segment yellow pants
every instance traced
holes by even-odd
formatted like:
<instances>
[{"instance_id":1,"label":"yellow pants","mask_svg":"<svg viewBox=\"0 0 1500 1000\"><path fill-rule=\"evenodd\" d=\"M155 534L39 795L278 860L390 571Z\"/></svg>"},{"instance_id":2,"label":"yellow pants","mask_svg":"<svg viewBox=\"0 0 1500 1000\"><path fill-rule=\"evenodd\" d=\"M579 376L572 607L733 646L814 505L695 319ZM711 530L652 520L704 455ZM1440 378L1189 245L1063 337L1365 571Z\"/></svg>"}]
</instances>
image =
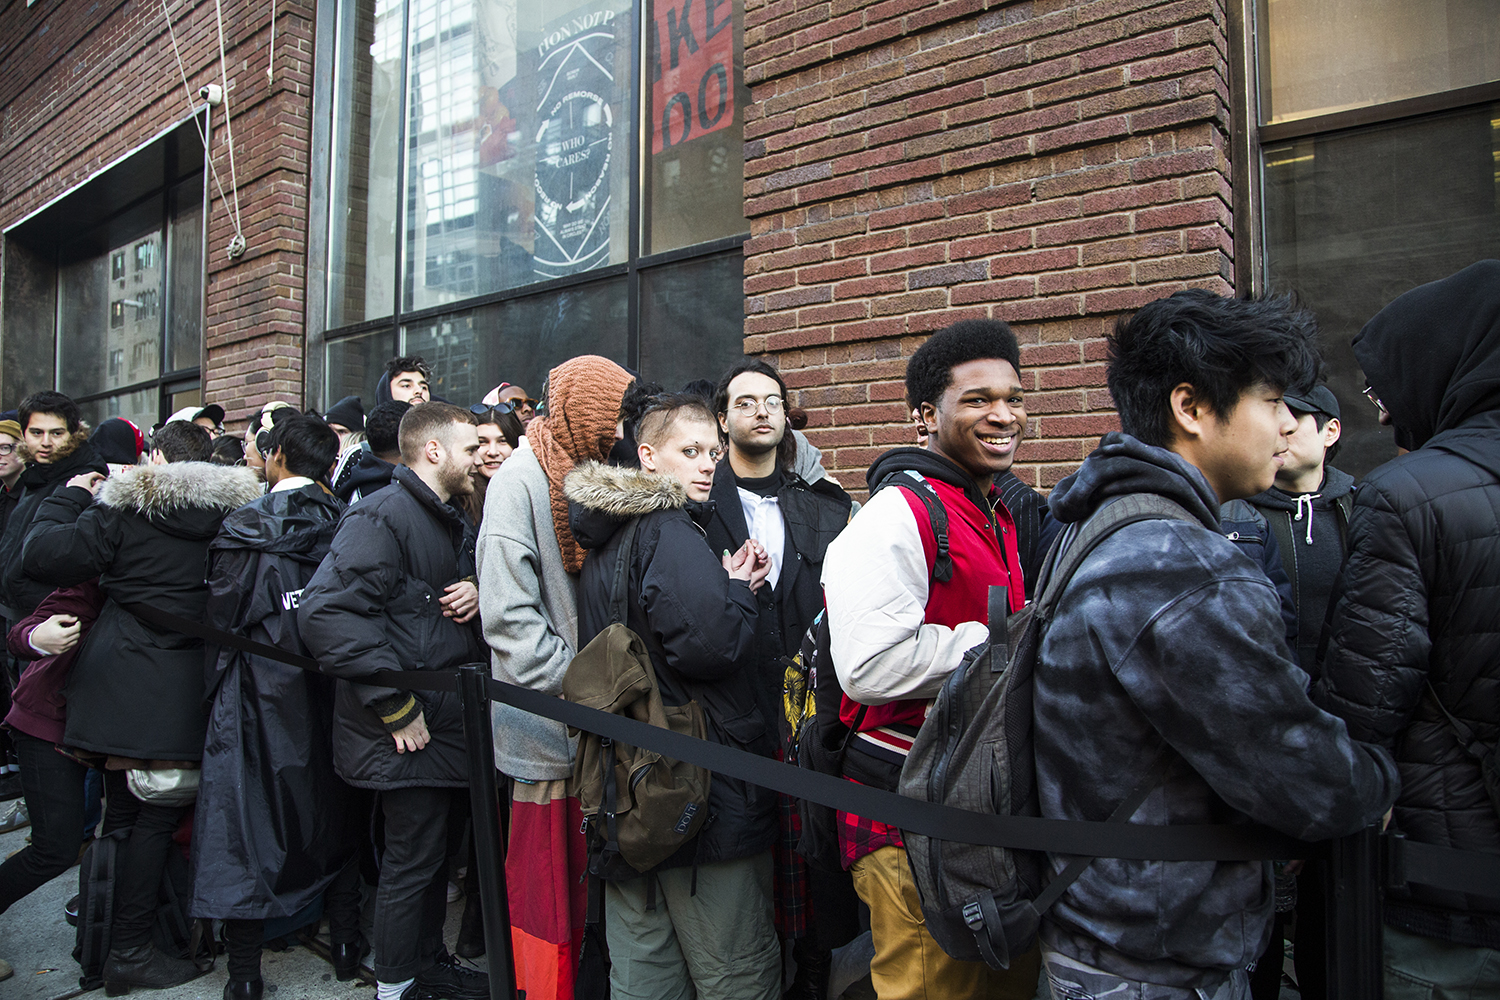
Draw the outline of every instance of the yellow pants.
<instances>
[{"instance_id":1,"label":"yellow pants","mask_svg":"<svg viewBox=\"0 0 1500 1000\"><path fill-rule=\"evenodd\" d=\"M1010 970L996 972L984 964L953 959L942 950L926 929L918 894L904 849L888 845L858 860L850 870L857 893L870 909L875 955L871 964L872 979L878 1000L1032 1000L1036 993L1040 968L1040 951L1036 946L1012 962Z\"/></svg>"}]
</instances>

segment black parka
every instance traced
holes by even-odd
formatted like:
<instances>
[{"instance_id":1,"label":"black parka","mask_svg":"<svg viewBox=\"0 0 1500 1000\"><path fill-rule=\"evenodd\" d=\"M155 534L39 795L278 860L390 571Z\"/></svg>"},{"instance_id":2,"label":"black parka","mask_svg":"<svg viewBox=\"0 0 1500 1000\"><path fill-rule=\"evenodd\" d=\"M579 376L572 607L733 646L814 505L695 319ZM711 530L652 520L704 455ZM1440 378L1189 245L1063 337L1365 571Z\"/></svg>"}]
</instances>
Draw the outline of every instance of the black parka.
<instances>
[{"instance_id":1,"label":"black parka","mask_svg":"<svg viewBox=\"0 0 1500 1000\"><path fill-rule=\"evenodd\" d=\"M207 665L212 700L193 830L193 917L221 919L263 919L292 916L316 899L352 856L363 828L353 793L335 774L332 761L333 679L235 649L210 647ZM297 626L297 603L304 587L327 552L344 505L313 483L273 492L229 514L210 547L208 625L305 657Z\"/></svg>"},{"instance_id":2,"label":"black parka","mask_svg":"<svg viewBox=\"0 0 1500 1000\"><path fill-rule=\"evenodd\" d=\"M576 508L572 520L575 537L588 552L579 580L579 640L580 648L610 624L609 593L624 525L638 517L627 586L628 626L647 644L665 705L679 705L695 700L705 713L710 741L770 757L775 751L775 719L767 719L758 705L752 654L756 635L757 601L746 583L729 579L717 553L710 549L701 526L710 514L709 504L689 503L680 484L669 476L588 462L569 473L564 490ZM710 785L709 817L700 833L662 867L738 859L770 849L777 832L775 792L717 773Z\"/></svg>"},{"instance_id":3,"label":"black parka","mask_svg":"<svg viewBox=\"0 0 1500 1000\"><path fill-rule=\"evenodd\" d=\"M357 682L380 670L422 671L443 670L487 660L476 618L462 625L443 615L439 602L448 585L475 577L474 532L460 510L441 501L413 470L399 465L390 484L345 511L328 554L301 595L298 620L303 642L324 671L341 679L337 690L333 744L336 773L352 786L375 789L418 787L468 787L460 710L456 694L444 692L408 692ZM421 711L432 740L421 751L398 753L390 734L412 722Z\"/></svg>"},{"instance_id":4,"label":"black parka","mask_svg":"<svg viewBox=\"0 0 1500 1000\"><path fill-rule=\"evenodd\" d=\"M201 759L206 722L203 642L146 624L122 609L120 605L144 604L194 621L202 621L206 600L205 576L208 546L228 513L261 495L262 486L251 470L196 461L130 468L102 484L97 501L82 487L63 487L40 505L23 547L24 570L30 578L51 586L72 586L96 576L108 599L84 642L65 688L67 711L65 743L92 752L142 759L191 761Z\"/></svg>"},{"instance_id":5,"label":"black parka","mask_svg":"<svg viewBox=\"0 0 1500 1000\"><path fill-rule=\"evenodd\" d=\"M1347 719L1351 735L1392 749L1403 779L1392 825L1412 840L1500 856L1500 819L1486 794L1478 764L1465 754L1427 689L1430 684L1441 704L1491 746L1500 740L1500 407L1500 261L1491 260L1401 295L1368 323L1353 345L1368 381L1393 417L1398 441L1414 449L1369 473L1357 492L1349 524L1343 594L1333 614L1319 697L1328 708ZM1397 928L1470 946L1500 948L1500 900L1416 888L1386 891L1385 920Z\"/></svg>"},{"instance_id":6,"label":"black parka","mask_svg":"<svg viewBox=\"0 0 1500 1000\"><path fill-rule=\"evenodd\" d=\"M28 616L55 587L26 575L22 561L22 545L31 524L42 502L59 490L74 476L91 471L107 475L108 467L88 440L87 433L80 429L71 436L52 463L44 464L30 461L10 492L13 504L0 537L0 602L17 612L16 621Z\"/></svg>"},{"instance_id":7,"label":"black parka","mask_svg":"<svg viewBox=\"0 0 1500 1000\"><path fill-rule=\"evenodd\" d=\"M853 503L846 492L829 478L810 485L792 473L783 473L783 482L776 495L786 531L781 573L774 590L768 583L756 593L758 607L757 632L753 666L758 676L757 697L761 712L774 726L781 713L784 658L795 655L809 626L823 606L821 581L822 564L828 545L848 523ZM715 470L707 521L704 526L710 552L737 551L749 536L732 468L726 459Z\"/></svg>"}]
</instances>

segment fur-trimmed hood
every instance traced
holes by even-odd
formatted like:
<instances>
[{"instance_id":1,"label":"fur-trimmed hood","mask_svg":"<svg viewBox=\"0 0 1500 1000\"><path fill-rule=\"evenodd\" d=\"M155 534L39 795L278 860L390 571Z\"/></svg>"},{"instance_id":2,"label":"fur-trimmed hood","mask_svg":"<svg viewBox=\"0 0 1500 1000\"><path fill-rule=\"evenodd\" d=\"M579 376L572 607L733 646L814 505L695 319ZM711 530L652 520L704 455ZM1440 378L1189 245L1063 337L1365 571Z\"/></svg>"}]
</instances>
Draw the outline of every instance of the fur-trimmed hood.
<instances>
[{"instance_id":1,"label":"fur-trimmed hood","mask_svg":"<svg viewBox=\"0 0 1500 1000\"><path fill-rule=\"evenodd\" d=\"M699 503L688 500L684 486L672 477L635 468L587 462L576 466L565 479L564 492L569 502L569 528L582 548L591 549L602 548L624 524L633 518L664 511L683 509L696 521L704 520L713 509L711 503Z\"/></svg>"},{"instance_id":2,"label":"fur-trimmed hood","mask_svg":"<svg viewBox=\"0 0 1500 1000\"><path fill-rule=\"evenodd\" d=\"M264 488L252 470L244 467L221 466L205 462L176 462L163 465L136 466L106 480L97 497L101 505L141 515L160 527L183 535L216 534L224 516L261 496Z\"/></svg>"}]
</instances>

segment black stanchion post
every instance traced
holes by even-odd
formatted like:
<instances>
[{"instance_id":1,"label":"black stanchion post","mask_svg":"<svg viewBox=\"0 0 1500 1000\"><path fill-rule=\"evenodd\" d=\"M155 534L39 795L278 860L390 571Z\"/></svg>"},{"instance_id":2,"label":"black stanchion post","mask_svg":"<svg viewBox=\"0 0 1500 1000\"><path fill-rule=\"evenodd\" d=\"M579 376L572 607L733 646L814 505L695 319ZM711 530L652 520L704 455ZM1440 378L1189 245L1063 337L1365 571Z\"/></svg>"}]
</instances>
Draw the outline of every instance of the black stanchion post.
<instances>
[{"instance_id":1,"label":"black stanchion post","mask_svg":"<svg viewBox=\"0 0 1500 1000\"><path fill-rule=\"evenodd\" d=\"M1357 997L1377 1000L1383 993L1379 834L1374 826L1332 842L1328 866L1328 912L1327 953L1328 995L1334 997Z\"/></svg>"},{"instance_id":2,"label":"black stanchion post","mask_svg":"<svg viewBox=\"0 0 1500 1000\"><path fill-rule=\"evenodd\" d=\"M517 991L510 933L510 918L499 827L499 810L493 755L493 734L486 682L489 677L488 664L467 664L459 669L458 689L461 705L470 784L471 807L489 973L490 1000L524 1000L524 992Z\"/></svg>"}]
</instances>

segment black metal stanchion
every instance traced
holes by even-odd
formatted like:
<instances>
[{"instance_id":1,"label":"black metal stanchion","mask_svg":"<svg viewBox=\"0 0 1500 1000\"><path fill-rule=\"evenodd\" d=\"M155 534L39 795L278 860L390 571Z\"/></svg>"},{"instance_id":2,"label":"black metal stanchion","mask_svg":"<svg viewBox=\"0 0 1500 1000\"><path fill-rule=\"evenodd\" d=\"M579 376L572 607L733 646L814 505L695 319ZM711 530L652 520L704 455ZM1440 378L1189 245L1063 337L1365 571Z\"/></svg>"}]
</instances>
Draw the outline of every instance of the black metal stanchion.
<instances>
[{"instance_id":1,"label":"black metal stanchion","mask_svg":"<svg viewBox=\"0 0 1500 1000\"><path fill-rule=\"evenodd\" d=\"M511 927L499 826L499 806L496 788L491 717L486 685L489 675L487 664L466 664L459 669L458 684L468 765L476 860L478 870L491 1000L524 1000L524 992L517 990L510 932Z\"/></svg>"},{"instance_id":2,"label":"black metal stanchion","mask_svg":"<svg viewBox=\"0 0 1500 1000\"><path fill-rule=\"evenodd\" d=\"M1379 834L1374 826L1332 842L1328 865L1328 894L1327 967L1329 996L1379 999L1383 993Z\"/></svg>"}]
</instances>

